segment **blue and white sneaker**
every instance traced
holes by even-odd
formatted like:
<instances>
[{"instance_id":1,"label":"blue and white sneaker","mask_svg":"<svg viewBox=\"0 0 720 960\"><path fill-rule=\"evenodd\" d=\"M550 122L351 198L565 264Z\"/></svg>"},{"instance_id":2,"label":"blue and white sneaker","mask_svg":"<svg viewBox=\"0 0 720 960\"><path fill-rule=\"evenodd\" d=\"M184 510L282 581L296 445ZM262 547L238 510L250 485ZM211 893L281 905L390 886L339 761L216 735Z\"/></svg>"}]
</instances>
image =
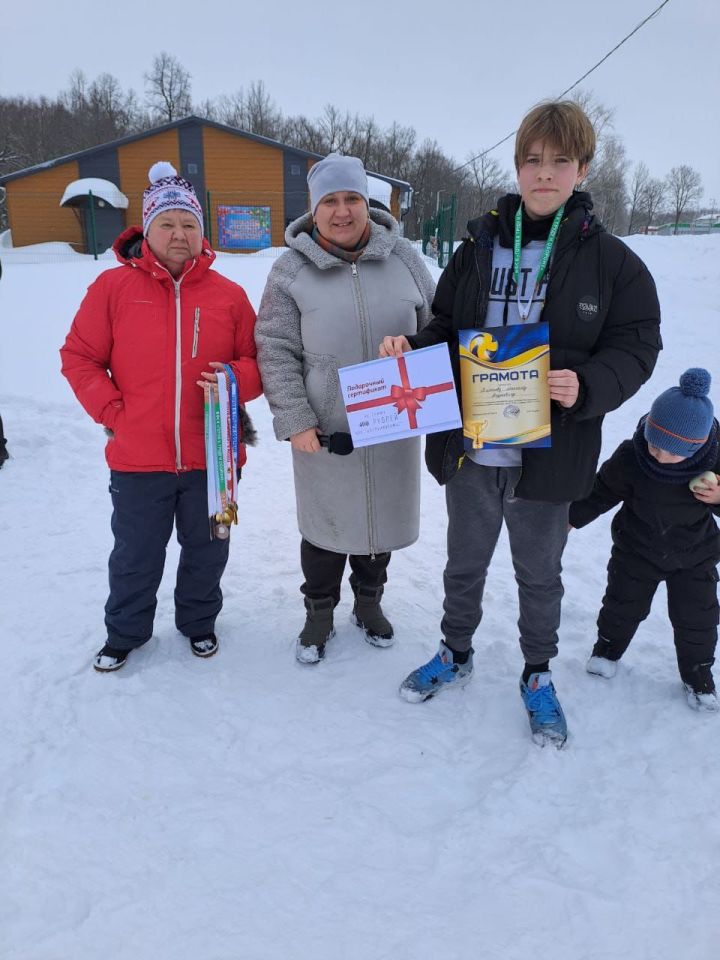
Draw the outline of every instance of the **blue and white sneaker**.
<instances>
[{"instance_id":1,"label":"blue and white sneaker","mask_svg":"<svg viewBox=\"0 0 720 960\"><path fill-rule=\"evenodd\" d=\"M558 748L563 746L567 738L567 723L551 680L551 671L531 674L527 684L520 680L520 692L528 714L533 740L542 746L551 741Z\"/></svg>"},{"instance_id":2,"label":"blue and white sneaker","mask_svg":"<svg viewBox=\"0 0 720 960\"><path fill-rule=\"evenodd\" d=\"M410 673L400 686L399 693L402 698L409 702L423 702L449 686L459 687L463 686L471 679L473 671L473 653L471 649L467 662L463 663L455 663L453 657L453 651L441 641L438 652L429 662Z\"/></svg>"}]
</instances>

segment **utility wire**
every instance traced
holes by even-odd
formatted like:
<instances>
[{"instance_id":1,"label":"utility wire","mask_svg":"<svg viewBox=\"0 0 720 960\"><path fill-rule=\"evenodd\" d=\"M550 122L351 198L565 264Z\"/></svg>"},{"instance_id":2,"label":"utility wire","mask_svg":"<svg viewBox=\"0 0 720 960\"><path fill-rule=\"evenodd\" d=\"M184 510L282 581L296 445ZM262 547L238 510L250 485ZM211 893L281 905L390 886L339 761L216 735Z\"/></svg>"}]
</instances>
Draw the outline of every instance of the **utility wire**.
<instances>
[{"instance_id":1,"label":"utility wire","mask_svg":"<svg viewBox=\"0 0 720 960\"><path fill-rule=\"evenodd\" d=\"M592 67L575 82L555 98L559 100L576 87L602 64L648 22L659 14L662 9L671 0L663 0L658 7L654 10ZM452 170L451 173L455 173L489 153L507 141L516 134L518 130L514 130L493 145Z\"/></svg>"}]
</instances>

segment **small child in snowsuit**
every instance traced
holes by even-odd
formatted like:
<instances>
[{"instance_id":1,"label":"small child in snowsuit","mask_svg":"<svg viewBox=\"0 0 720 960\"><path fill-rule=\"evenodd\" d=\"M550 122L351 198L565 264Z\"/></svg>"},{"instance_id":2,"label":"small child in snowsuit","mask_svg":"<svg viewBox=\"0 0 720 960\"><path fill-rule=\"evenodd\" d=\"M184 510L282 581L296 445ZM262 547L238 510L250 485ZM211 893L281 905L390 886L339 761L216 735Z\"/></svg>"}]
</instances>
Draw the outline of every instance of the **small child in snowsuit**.
<instances>
[{"instance_id":1,"label":"small child in snowsuit","mask_svg":"<svg viewBox=\"0 0 720 960\"><path fill-rule=\"evenodd\" d=\"M679 670L689 705L695 710L717 711L719 706L712 673L719 615L716 566L720 558L720 531L714 517L720 515L719 454L719 429L708 394L711 378L706 369L692 368L681 376L679 386L665 391L653 402L650 412L642 418L632 439L623 441L613 455L600 467L591 495L570 505L570 527L581 528L622 501L623 505L612 521L613 548L608 566L607 587L598 619L598 637L587 665L588 672L611 679L640 623L647 617L659 582L666 581L669 617L672 624Z\"/></svg>"}]
</instances>

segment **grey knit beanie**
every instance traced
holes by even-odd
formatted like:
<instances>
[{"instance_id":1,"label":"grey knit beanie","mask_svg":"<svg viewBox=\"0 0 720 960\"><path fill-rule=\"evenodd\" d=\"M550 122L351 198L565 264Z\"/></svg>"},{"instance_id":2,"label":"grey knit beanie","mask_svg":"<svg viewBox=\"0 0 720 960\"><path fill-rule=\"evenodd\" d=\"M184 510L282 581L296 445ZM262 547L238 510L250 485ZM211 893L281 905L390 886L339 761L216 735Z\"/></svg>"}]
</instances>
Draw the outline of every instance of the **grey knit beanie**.
<instances>
[{"instance_id":1,"label":"grey knit beanie","mask_svg":"<svg viewBox=\"0 0 720 960\"><path fill-rule=\"evenodd\" d=\"M310 192L311 208L313 215L321 199L328 194L340 191L351 191L357 193L363 197L367 203L369 199L369 192L367 176L361 160L357 157L343 156L337 153L331 153L312 167L308 173L307 180Z\"/></svg>"},{"instance_id":2,"label":"grey knit beanie","mask_svg":"<svg viewBox=\"0 0 720 960\"><path fill-rule=\"evenodd\" d=\"M690 368L680 377L679 386L670 388L659 395L653 403L645 422L644 433L646 442L678 456L690 457L706 443L712 427L714 415L713 405L708 396L712 377L704 368Z\"/></svg>"}]
</instances>

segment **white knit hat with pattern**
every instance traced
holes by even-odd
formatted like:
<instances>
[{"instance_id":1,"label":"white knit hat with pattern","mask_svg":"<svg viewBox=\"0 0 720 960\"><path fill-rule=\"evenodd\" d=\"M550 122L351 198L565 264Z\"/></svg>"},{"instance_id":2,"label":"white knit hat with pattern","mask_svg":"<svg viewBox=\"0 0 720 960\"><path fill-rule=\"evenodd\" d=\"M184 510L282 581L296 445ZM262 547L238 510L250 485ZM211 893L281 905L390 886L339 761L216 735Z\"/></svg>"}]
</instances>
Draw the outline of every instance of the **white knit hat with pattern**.
<instances>
[{"instance_id":1,"label":"white knit hat with pattern","mask_svg":"<svg viewBox=\"0 0 720 960\"><path fill-rule=\"evenodd\" d=\"M148 229L153 219L162 212L178 209L190 212L198 221L204 233L203 211L192 184L178 175L176 170L169 162L161 161L154 164L149 171L150 184L143 193L143 233L147 236Z\"/></svg>"}]
</instances>

